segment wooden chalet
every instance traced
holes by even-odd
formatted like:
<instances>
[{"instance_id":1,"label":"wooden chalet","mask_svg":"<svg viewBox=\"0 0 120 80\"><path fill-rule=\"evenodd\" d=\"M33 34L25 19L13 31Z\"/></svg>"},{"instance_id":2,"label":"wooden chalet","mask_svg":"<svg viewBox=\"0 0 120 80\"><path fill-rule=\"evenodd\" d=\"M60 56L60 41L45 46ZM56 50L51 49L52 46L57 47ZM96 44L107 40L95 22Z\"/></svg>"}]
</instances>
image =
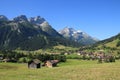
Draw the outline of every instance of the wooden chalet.
<instances>
[{"instance_id":1,"label":"wooden chalet","mask_svg":"<svg viewBox=\"0 0 120 80\"><path fill-rule=\"evenodd\" d=\"M41 67L41 65L40 60L36 59L29 61L28 64L28 68L31 68L36 69Z\"/></svg>"},{"instance_id":2,"label":"wooden chalet","mask_svg":"<svg viewBox=\"0 0 120 80\"><path fill-rule=\"evenodd\" d=\"M57 66L57 65L59 61L60 60L47 60L49 61L45 61L44 65L51 68Z\"/></svg>"}]
</instances>

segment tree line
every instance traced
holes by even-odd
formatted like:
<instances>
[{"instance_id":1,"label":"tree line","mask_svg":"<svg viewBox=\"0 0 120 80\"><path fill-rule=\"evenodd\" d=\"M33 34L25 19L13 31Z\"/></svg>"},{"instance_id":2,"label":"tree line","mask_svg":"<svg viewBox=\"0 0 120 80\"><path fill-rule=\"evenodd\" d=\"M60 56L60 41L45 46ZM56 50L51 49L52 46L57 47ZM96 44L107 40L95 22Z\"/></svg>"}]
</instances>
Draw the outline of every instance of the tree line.
<instances>
[{"instance_id":1,"label":"tree line","mask_svg":"<svg viewBox=\"0 0 120 80\"><path fill-rule=\"evenodd\" d=\"M44 53L44 54L39 53L35 53L29 52L26 54L18 52L12 51L0 51L0 57L1 61L5 60L6 58L7 62L13 62L26 63L31 60L34 59L38 59L42 62L46 61L47 60L59 60L61 62L65 62L66 60L66 56L65 55L57 54L48 54Z\"/></svg>"}]
</instances>

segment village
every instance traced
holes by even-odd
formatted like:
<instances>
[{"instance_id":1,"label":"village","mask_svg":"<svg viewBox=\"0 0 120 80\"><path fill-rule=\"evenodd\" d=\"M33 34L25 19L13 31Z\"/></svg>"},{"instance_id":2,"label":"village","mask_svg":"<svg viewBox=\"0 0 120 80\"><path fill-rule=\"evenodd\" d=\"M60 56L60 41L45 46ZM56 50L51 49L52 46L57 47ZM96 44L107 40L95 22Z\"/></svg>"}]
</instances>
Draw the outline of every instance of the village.
<instances>
[{"instance_id":1,"label":"village","mask_svg":"<svg viewBox=\"0 0 120 80\"><path fill-rule=\"evenodd\" d=\"M12 51L1 52L0 57L0 62L4 62L7 63L5 62L20 63L27 63L28 65L27 67L30 69L31 68L35 69L45 67L51 68L54 67L59 67L56 65L62 62L66 63L65 62L68 60L66 59L70 59L85 60L91 60L91 61L95 60L97 62L95 63L111 62L115 62L116 56L115 57L112 53L106 54L103 50L99 50L99 53L98 51L96 52L88 52L83 50L79 50L77 51L75 52L77 53L73 52L75 53L69 52L65 52L61 54L37 54L39 53L35 54L30 53L26 55L21 53L17 53ZM7 54L2 54L2 53L6 53ZM117 59L119 59L118 57Z\"/></svg>"}]
</instances>

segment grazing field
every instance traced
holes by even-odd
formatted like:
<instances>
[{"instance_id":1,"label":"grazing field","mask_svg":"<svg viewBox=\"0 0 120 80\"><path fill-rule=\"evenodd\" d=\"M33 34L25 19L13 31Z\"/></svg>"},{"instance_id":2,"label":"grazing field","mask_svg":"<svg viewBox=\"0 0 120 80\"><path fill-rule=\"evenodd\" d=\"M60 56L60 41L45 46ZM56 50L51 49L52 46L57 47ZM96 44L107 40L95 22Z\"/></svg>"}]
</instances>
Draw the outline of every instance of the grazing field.
<instances>
[{"instance_id":1,"label":"grazing field","mask_svg":"<svg viewBox=\"0 0 120 80\"><path fill-rule=\"evenodd\" d=\"M114 63L106 63L98 64L97 61L90 61L76 60L72 60L68 59L66 63L62 63L58 64L58 67L50 68L43 67L39 69L29 69L27 68L27 64L11 63L0 63L0 80L120 80L120 62L119 60Z\"/></svg>"}]
</instances>

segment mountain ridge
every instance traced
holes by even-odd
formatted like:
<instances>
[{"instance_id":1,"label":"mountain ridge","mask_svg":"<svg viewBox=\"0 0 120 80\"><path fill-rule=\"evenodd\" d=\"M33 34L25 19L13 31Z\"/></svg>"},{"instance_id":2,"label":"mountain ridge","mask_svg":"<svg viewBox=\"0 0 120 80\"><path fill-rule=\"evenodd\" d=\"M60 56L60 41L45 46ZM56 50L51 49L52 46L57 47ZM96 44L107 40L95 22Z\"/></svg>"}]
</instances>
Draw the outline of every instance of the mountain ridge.
<instances>
[{"instance_id":1,"label":"mountain ridge","mask_svg":"<svg viewBox=\"0 0 120 80\"><path fill-rule=\"evenodd\" d=\"M18 16L14 18L12 19L14 20L9 20L5 19L5 15L3 18L0 18L1 19L0 22L0 49L3 49L8 50L8 49L12 50L16 49L29 50L35 50L43 48L52 48L52 46L59 45L71 46L75 46L78 45L78 44L72 41L66 39L61 35L54 29L52 27L45 19L42 21L35 24L36 23L29 22L29 20L25 15L22 15ZM38 17L38 21L39 19L41 17Z\"/></svg>"},{"instance_id":2,"label":"mountain ridge","mask_svg":"<svg viewBox=\"0 0 120 80\"><path fill-rule=\"evenodd\" d=\"M73 40L77 42L82 43L86 45L94 44L95 43L99 41L99 40L96 39L90 36L86 33L80 30L76 30L72 28L66 27L65 28L59 31L59 33L65 37L65 38Z\"/></svg>"},{"instance_id":3,"label":"mountain ridge","mask_svg":"<svg viewBox=\"0 0 120 80\"><path fill-rule=\"evenodd\" d=\"M118 34L107 39L100 41L93 45L96 47L101 46L103 46L106 47L104 46L114 48L119 48L120 46L120 33L118 33Z\"/></svg>"}]
</instances>

